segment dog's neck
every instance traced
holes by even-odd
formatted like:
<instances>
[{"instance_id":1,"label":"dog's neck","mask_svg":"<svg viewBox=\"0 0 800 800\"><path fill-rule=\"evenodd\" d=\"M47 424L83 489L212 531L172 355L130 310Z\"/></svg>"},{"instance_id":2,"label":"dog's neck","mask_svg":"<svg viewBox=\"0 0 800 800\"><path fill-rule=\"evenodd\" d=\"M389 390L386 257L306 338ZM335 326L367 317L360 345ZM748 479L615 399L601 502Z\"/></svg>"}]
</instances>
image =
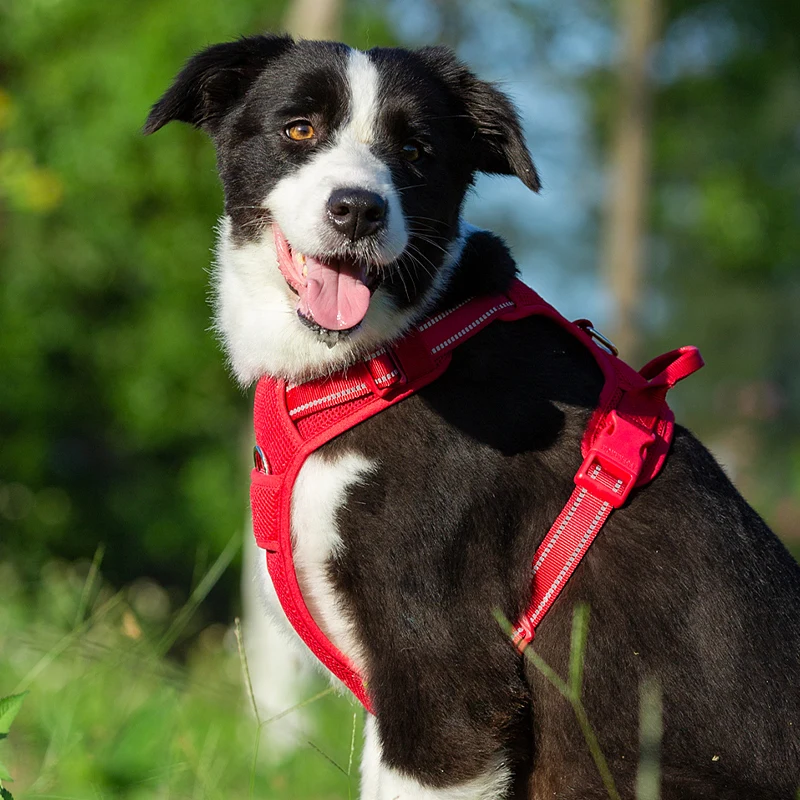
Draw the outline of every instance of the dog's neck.
<instances>
[{"instance_id":1,"label":"dog's neck","mask_svg":"<svg viewBox=\"0 0 800 800\"><path fill-rule=\"evenodd\" d=\"M510 255L499 239L464 222L460 223L459 234L451 243L431 285L421 297L407 308L399 309L388 293L378 288L371 301L369 310L359 330L331 346L298 320L283 277L273 265L276 255L270 236L253 243L237 243L231 235L231 221L226 217L221 220L213 280L215 312L215 328L221 339L234 375L242 385L250 385L265 374L297 382L340 371L399 338L414 324L438 310L455 305L471 296L504 290L515 271Z\"/></svg>"}]
</instances>

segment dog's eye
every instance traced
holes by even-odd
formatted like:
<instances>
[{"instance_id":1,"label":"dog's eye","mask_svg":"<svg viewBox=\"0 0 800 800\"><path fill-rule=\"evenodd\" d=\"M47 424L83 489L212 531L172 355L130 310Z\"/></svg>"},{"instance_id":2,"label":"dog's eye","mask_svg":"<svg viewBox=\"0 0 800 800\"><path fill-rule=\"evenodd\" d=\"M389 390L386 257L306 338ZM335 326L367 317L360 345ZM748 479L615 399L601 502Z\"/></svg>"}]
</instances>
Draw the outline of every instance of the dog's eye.
<instances>
[{"instance_id":1,"label":"dog's eye","mask_svg":"<svg viewBox=\"0 0 800 800\"><path fill-rule=\"evenodd\" d=\"M305 141L314 137L315 133L313 126L309 121L303 120L299 120L286 127L285 132L287 137L294 141Z\"/></svg>"},{"instance_id":2,"label":"dog's eye","mask_svg":"<svg viewBox=\"0 0 800 800\"><path fill-rule=\"evenodd\" d=\"M405 143L402 148L402 156L406 161L413 162L418 161L422 154L421 146L417 142L412 140Z\"/></svg>"}]
</instances>

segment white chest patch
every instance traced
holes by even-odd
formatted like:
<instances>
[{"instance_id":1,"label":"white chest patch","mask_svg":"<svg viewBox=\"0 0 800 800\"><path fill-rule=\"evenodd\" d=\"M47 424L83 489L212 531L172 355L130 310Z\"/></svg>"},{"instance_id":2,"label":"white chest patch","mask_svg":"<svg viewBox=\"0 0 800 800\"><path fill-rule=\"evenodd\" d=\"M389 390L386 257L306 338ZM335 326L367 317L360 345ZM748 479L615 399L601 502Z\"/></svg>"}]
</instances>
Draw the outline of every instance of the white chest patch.
<instances>
[{"instance_id":1,"label":"white chest patch","mask_svg":"<svg viewBox=\"0 0 800 800\"><path fill-rule=\"evenodd\" d=\"M324 459L318 455L311 455L302 467L295 484L292 497L292 528L295 566L299 583L307 606L314 619L332 643L358 666L361 662L358 643L328 576L329 562L344 546L337 527L337 514L342 510L347 511L346 498L348 488L362 480L375 468L375 464L355 453L348 453L335 460Z\"/></svg>"}]
</instances>

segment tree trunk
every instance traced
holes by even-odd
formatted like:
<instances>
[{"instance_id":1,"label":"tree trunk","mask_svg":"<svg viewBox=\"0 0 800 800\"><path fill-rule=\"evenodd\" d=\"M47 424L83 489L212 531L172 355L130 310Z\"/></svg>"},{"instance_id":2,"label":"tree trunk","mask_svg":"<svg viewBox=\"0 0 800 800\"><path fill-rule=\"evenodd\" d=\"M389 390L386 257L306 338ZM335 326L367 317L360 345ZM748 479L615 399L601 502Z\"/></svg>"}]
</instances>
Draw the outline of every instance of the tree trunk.
<instances>
[{"instance_id":1,"label":"tree trunk","mask_svg":"<svg viewBox=\"0 0 800 800\"><path fill-rule=\"evenodd\" d=\"M297 37L307 39L338 39L341 35L341 28L344 6L344 0L294 0L287 10L284 22L286 30L291 34Z\"/></svg>"},{"instance_id":2,"label":"tree trunk","mask_svg":"<svg viewBox=\"0 0 800 800\"><path fill-rule=\"evenodd\" d=\"M266 554L255 545L251 516L248 509L244 527L244 541L242 587L242 605L245 649L259 718L264 721L297 705L309 693L311 676L307 658L301 658L290 648L284 635L267 615L262 599L263 590L257 583L267 579L263 571L256 568L262 564ZM284 25L287 32L297 37L308 39L339 39L345 0L294 0L287 10ZM266 727L264 734L270 743L261 750L262 757L277 759L293 751L315 728L310 709L299 709ZM252 463L253 425L251 416L244 436L247 471Z\"/></svg>"},{"instance_id":3,"label":"tree trunk","mask_svg":"<svg viewBox=\"0 0 800 800\"><path fill-rule=\"evenodd\" d=\"M652 90L649 71L657 24L657 0L620 0L623 52L619 75L619 100L616 126L613 136L611 185L602 264L614 304L614 317L609 332L625 359L636 360L640 336L640 314L643 277L643 260L649 174L650 106Z\"/></svg>"}]
</instances>

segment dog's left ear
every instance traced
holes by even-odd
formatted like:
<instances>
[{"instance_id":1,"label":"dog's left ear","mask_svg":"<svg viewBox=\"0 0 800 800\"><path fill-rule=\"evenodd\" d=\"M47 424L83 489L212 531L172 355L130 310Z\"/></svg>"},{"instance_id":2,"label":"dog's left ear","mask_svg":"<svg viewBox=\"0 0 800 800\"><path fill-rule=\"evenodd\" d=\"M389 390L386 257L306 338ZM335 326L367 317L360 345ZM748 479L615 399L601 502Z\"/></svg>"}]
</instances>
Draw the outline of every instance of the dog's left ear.
<instances>
[{"instance_id":1,"label":"dog's left ear","mask_svg":"<svg viewBox=\"0 0 800 800\"><path fill-rule=\"evenodd\" d=\"M475 169L482 172L507 175L517 175L530 190L538 192L541 186L538 174L526 145L518 113L511 100L491 83L479 79L446 46L424 47L416 52L428 68L436 74L462 103L474 129L473 141Z\"/></svg>"}]
</instances>

